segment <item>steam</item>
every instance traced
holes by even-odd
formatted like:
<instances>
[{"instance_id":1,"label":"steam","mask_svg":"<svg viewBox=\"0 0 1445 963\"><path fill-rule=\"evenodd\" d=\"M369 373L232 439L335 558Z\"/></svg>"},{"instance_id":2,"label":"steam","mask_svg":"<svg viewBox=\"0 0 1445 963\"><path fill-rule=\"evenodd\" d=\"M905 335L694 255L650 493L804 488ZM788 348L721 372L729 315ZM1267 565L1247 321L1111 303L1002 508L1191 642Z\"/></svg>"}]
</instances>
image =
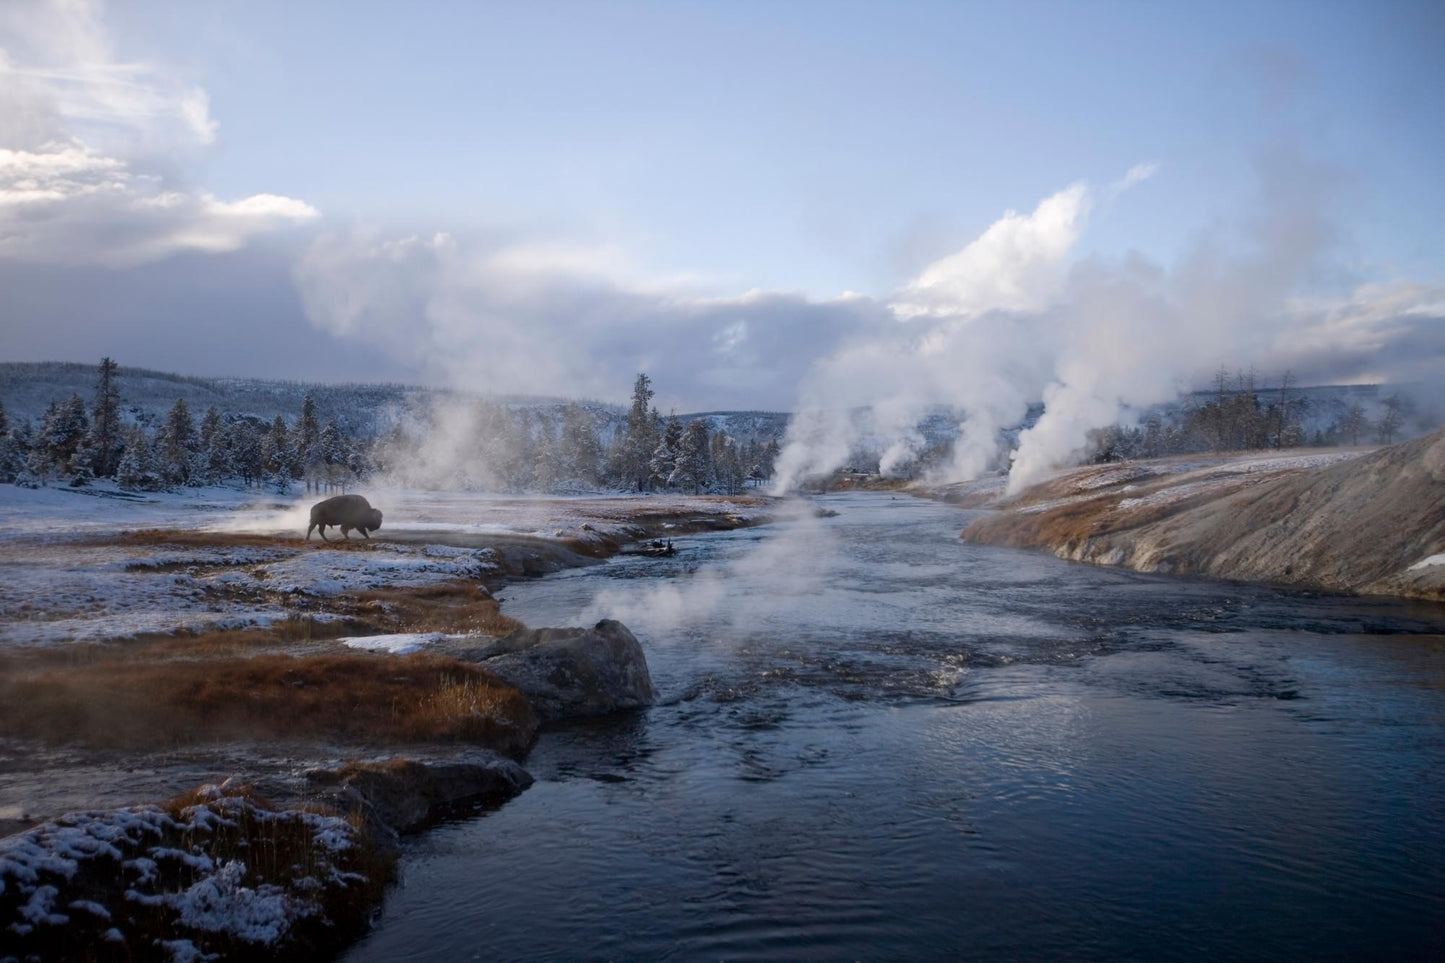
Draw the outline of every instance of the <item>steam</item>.
<instances>
[{"instance_id":1,"label":"steam","mask_svg":"<svg viewBox=\"0 0 1445 963\"><path fill-rule=\"evenodd\" d=\"M924 443L917 426L924 416L944 414L960 432L951 460L937 474L937 481L966 481L996 467L1009 469L1008 490L1017 492L1078 455L1090 433L1202 383L1220 366L1303 373L1360 369L1414 325L1401 315L1439 318L1439 294L1412 286L1358 289L1347 302L1303 303L1295 291L1323 272L1335 231L1320 211L1328 180L1299 159L1284 154L1261 165L1262 199L1241 230L1208 232L1177 265L1169 269L1141 256L1070 261L1089 220L1093 195L1078 183L1046 198L1029 214L1006 213L965 249L930 265L897 293L890 306L893 320L816 363L800 389L800 406L779 461L775 491L789 491L806 478L840 469L861 446L883 450L880 469L893 472L919 454ZM1139 164L1105 191L1110 198L1152 177L1157 167ZM1022 422L1031 403L1042 403L1043 413L1007 450L1006 431Z\"/></svg>"},{"instance_id":2,"label":"steam","mask_svg":"<svg viewBox=\"0 0 1445 963\"><path fill-rule=\"evenodd\" d=\"M821 592L826 586L833 559L838 558L838 537L804 500L789 500L774 514L783 531L757 543L737 558L701 570L689 577L662 581L640 592L634 587L601 590L578 619L583 625L605 618L617 619L648 638L649 643L679 638L680 628L721 618L733 631L728 636L744 639L766 626L775 615L795 610L801 600ZM735 588L742 577L769 585L769 591L740 598Z\"/></svg>"}]
</instances>

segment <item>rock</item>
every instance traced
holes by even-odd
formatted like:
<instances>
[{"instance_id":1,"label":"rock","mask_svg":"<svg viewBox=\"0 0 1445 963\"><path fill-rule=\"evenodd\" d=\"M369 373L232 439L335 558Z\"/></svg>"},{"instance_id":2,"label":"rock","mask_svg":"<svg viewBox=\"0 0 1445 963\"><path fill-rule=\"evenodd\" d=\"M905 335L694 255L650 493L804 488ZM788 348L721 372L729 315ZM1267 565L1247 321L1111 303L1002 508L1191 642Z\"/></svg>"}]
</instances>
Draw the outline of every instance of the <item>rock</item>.
<instances>
[{"instance_id":1,"label":"rock","mask_svg":"<svg viewBox=\"0 0 1445 963\"><path fill-rule=\"evenodd\" d=\"M457 653L459 658L476 662L522 691L543 721L592 716L651 705L656 697L642 648L633 634L618 621L604 619L591 628L547 628L519 631L483 648Z\"/></svg>"},{"instance_id":2,"label":"rock","mask_svg":"<svg viewBox=\"0 0 1445 963\"><path fill-rule=\"evenodd\" d=\"M445 760L425 761L402 757L353 762L335 770L311 770L306 774L309 782L321 788L320 800L341 813L361 809L370 824L401 833L413 832L450 814L484 805L495 805L514 797L533 783L533 777L516 763L487 750L472 750Z\"/></svg>"}]
</instances>

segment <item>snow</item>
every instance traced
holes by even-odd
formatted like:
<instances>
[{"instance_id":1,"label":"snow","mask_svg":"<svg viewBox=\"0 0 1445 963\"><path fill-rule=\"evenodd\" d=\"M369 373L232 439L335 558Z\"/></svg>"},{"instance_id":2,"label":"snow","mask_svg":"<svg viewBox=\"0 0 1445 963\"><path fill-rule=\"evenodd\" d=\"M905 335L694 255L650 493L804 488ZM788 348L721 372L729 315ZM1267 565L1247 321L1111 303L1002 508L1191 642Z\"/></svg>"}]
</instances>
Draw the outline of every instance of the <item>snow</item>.
<instances>
[{"instance_id":1,"label":"snow","mask_svg":"<svg viewBox=\"0 0 1445 963\"><path fill-rule=\"evenodd\" d=\"M403 531L423 538L499 534L586 539L632 537L631 518L642 512L750 516L761 509L745 501L677 495L596 497L531 497L371 488L366 496L386 513L384 527L372 540L281 542L274 545L224 544L233 536L300 536L306 531L309 507L319 496L298 492L288 496L228 487L210 487L134 496L99 483L83 489L0 485L0 648L126 639L141 635L265 626L284 619L328 617L316 611L318 601L381 587L418 587L456 579L479 579L497 570L496 558L486 549L388 542L387 532ZM216 545L145 544L114 539L143 529L216 534Z\"/></svg>"},{"instance_id":2,"label":"snow","mask_svg":"<svg viewBox=\"0 0 1445 963\"><path fill-rule=\"evenodd\" d=\"M413 653L448 637L442 633L400 633L394 634L344 638L340 640L346 646L360 650L386 652L393 654L406 654Z\"/></svg>"},{"instance_id":3,"label":"snow","mask_svg":"<svg viewBox=\"0 0 1445 963\"><path fill-rule=\"evenodd\" d=\"M1438 565L1445 565L1445 552L1427 557L1408 567L1407 571L1414 571L1421 570Z\"/></svg>"},{"instance_id":4,"label":"snow","mask_svg":"<svg viewBox=\"0 0 1445 963\"><path fill-rule=\"evenodd\" d=\"M303 811L271 811L235 794L229 782L197 790L202 803L184 808L176 817L155 806L72 814L0 841L0 895L8 895L17 917L0 923L22 938L42 926L67 926L72 920L62 909L122 925L142 907L167 913L174 926L197 933L218 934L238 942L267 947L279 945L296 921L322 912L320 897L328 886L348 884L363 878L334 864L333 857L355 846L356 831L345 819ZM248 824L282 823L305 826L311 838L307 868L296 867L275 881L251 881L244 859L215 857L209 848L213 828L241 825L243 816ZM187 868L177 881L164 885L156 867L160 862ZM114 879L114 899L109 907L97 899L96 879ZM176 958L201 959L200 951L186 939L169 945L190 947ZM66 901L62 891L72 884L91 898ZM125 941L123 931L113 926L104 938Z\"/></svg>"}]
</instances>

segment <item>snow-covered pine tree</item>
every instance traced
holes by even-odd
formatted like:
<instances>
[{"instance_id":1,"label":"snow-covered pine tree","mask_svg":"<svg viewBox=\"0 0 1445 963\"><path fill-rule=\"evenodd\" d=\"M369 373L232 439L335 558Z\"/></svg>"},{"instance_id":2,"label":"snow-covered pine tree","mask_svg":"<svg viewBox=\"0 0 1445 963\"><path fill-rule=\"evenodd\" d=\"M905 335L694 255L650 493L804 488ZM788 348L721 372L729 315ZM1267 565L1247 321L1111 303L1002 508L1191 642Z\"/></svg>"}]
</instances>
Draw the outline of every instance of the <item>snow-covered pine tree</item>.
<instances>
[{"instance_id":1,"label":"snow-covered pine tree","mask_svg":"<svg viewBox=\"0 0 1445 963\"><path fill-rule=\"evenodd\" d=\"M167 414L158 435L159 472L167 486L185 485L199 482L196 460L197 447L195 423L183 399L178 398Z\"/></svg>"},{"instance_id":2,"label":"snow-covered pine tree","mask_svg":"<svg viewBox=\"0 0 1445 963\"><path fill-rule=\"evenodd\" d=\"M240 476L246 486L260 485L265 471L264 464L262 437L257 425L247 418L235 418L225 428L224 452L230 465L229 470Z\"/></svg>"},{"instance_id":3,"label":"snow-covered pine tree","mask_svg":"<svg viewBox=\"0 0 1445 963\"><path fill-rule=\"evenodd\" d=\"M151 440L142 425L134 424L125 432L126 438L121 457L117 465L116 480L122 489L134 491L149 491L161 489L164 484L157 469Z\"/></svg>"},{"instance_id":4,"label":"snow-covered pine tree","mask_svg":"<svg viewBox=\"0 0 1445 963\"><path fill-rule=\"evenodd\" d=\"M562 475L557 438L551 421L546 416L539 416L536 432L532 448L532 488L543 491L549 491L556 486Z\"/></svg>"},{"instance_id":5,"label":"snow-covered pine tree","mask_svg":"<svg viewBox=\"0 0 1445 963\"><path fill-rule=\"evenodd\" d=\"M300 477L304 479L308 491L319 490L321 478L326 474L327 462L321 439L322 426L319 422L314 394L308 390L303 400L301 415L295 426L295 437L292 442L292 449L298 465Z\"/></svg>"},{"instance_id":6,"label":"snow-covered pine tree","mask_svg":"<svg viewBox=\"0 0 1445 963\"><path fill-rule=\"evenodd\" d=\"M670 480L675 470L682 443L682 426L674 415L668 421L660 433L659 439L649 463L650 479L665 486L671 484Z\"/></svg>"},{"instance_id":7,"label":"snow-covered pine tree","mask_svg":"<svg viewBox=\"0 0 1445 963\"><path fill-rule=\"evenodd\" d=\"M649 484L650 478L657 474L651 470L651 462L661 441L657 429L655 408L649 416L649 406L654 395L649 376L640 372L635 381L621 452L620 467L629 487L634 483L639 493Z\"/></svg>"},{"instance_id":8,"label":"snow-covered pine tree","mask_svg":"<svg viewBox=\"0 0 1445 963\"><path fill-rule=\"evenodd\" d=\"M57 475L77 473L88 467L88 460L80 453L89 430L84 401L74 394L63 402L49 404L26 463L30 473L41 483Z\"/></svg>"},{"instance_id":9,"label":"snow-covered pine tree","mask_svg":"<svg viewBox=\"0 0 1445 963\"><path fill-rule=\"evenodd\" d=\"M111 477L115 475L125 442L120 416L121 402L117 377L118 365L113 359L104 356L97 367L97 379L91 409L91 424L86 446L89 450L89 464L97 477Z\"/></svg>"},{"instance_id":10,"label":"snow-covered pine tree","mask_svg":"<svg viewBox=\"0 0 1445 963\"><path fill-rule=\"evenodd\" d=\"M708 471L709 435L705 422L694 420L688 426L681 440L673 470L668 479L668 484L675 486L691 486L695 495L709 483Z\"/></svg>"},{"instance_id":11,"label":"snow-covered pine tree","mask_svg":"<svg viewBox=\"0 0 1445 963\"><path fill-rule=\"evenodd\" d=\"M262 452L264 472L279 494L288 493L293 469L294 458L289 445L290 435L284 418L278 414L273 421L262 442Z\"/></svg>"},{"instance_id":12,"label":"snow-covered pine tree","mask_svg":"<svg viewBox=\"0 0 1445 963\"><path fill-rule=\"evenodd\" d=\"M564 408L562 419L562 435L559 443L564 476L588 486L595 485L600 479L601 448L592 415L580 405L573 403Z\"/></svg>"},{"instance_id":13,"label":"snow-covered pine tree","mask_svg":"<svg viewBox=\"0 0 1445 963\"><path fill-rule=\"evenodd\" d=\"M35 487L39 483L29 470L29 461L34 446L35 430L30 420L26 419L12 427L8 435L8 446L14 474L12 480L15 484L25 487Z\"/></svg>"},{"instance_id":14,"label":"snow-covered pine tree","mask_svg":"<svg viewBox=\"0 0 1445 963\"><path fill-rule=\"evenodd\" d=\"M336 485L344 485L343 474L346 470L347 455L345 440L339 427L333 418L328 418L318 435L315 446L321 467L321 475L328 489Z\"/></svg>"},{"instance_id":15,"label":"snow-covered pine tree","mask_svg":"<svg viewBox=\"0 0 1445 963\"><path fill-rule=\"evenodd\" d=\"M11 483L15 481L23 467L22 460L17 457L9 423L3 404L0 402L0 483Z\"/></svg>"},{"instance_id":16,"label":"snow-covered pine tree","mask_svg":"<svg viewBox=\"0 0 1445 963\"><path fill-rule=\"evenodd\" d=\"M230 451L227 445L227 430L221 414L215 405L210 405L201 421L198 436L199 459L203 479L208 484L218 484L234 473Z\"/></svg>"}]
</instances>

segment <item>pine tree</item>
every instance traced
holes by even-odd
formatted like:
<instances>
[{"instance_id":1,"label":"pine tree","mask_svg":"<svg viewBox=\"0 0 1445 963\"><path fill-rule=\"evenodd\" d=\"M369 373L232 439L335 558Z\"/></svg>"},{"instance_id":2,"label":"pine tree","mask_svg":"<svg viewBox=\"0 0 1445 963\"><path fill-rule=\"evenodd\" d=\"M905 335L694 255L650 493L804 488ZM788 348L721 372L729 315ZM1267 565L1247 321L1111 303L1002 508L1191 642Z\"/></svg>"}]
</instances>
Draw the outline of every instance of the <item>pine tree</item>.
<instances>
[{"instance_id":1,"label":"pine tree","mask_svg":"<svg viewBox=\"0 0 1445 963\"><path fill-rule=\"evenodd\" d=\"M224 446L230 470L240 475L245 485L260 484L265 471L262 438L257 426L247 419L237 418L226 427Z\"/></svg>"},{"instance_id":2,"label":"pine tree","mask_svg":"<svg viewBox=\"0 0 1445 963\"><path fill-rule=\"evenodd\" d=\"M200 479L207 484L218 484L232 473L230 453L226 444L227 439L224 421L218 409L212 404L207 410L201 421L196 442L196 454L195 461Z\"/></svg>"},{"instance_id":3,"label":"pine tree","mask_svg":"<svg viewBox=\"0 0 1445 963\"><path fill-rule=\"evenodd\" d=\"M151 443L143 426L136 423L129 429L115 476L120 487L127 490L157 490L164 485L156 466Z\"/></svg>"},{"instance_id":4,"label":"pine tree","mask_svg":"<svg viewBox=\"0 0 1445 963\"><path fill-rule=\"evenodd\" d=\"M1354 446L1358 445L1361 434L1368 428L1368 421L1364 407L1356 400L1350 406L1337 427L1339 435L1348 440L1348 444Z\"/></svg>"},{"instance_id":5,"label":"pine tree","mask_svg":"<svg viewBox=\"0 0 1445 963\"><path fill-rule=\"evenodd\" d=\"M649 462L650 479L667 486L675 469L682 444L682 426L675 416L670 418L660 433L660 437Z\"/></svg>"},{"instance_id":6,"label":"pine tree","mask_svg":"<svg viewBox=\"0 0 1445 963\"><path fill-rule=\"evenodd\" d=\"M651 471L651 459L655 455L659 442L656 431L655 408L649 417L649 406L654 394L649 376L640 372L635 381L622 449L621 468L629 483L635 482L638 492L643 491L651 477L656 477L656 472Z\"/></svg>"},{"instance_id":7,"label":"pine tree","mask_svg":"<svg viewBox=\"0 0 1445 963\"><path fill-rule=\"evenodd\" d=\"M1403 425L1403 403L1398 395L1393 395L1384 402L1385 411L1377 427L1378 435L1380 442L1386 445L1393 444L1396 436Z\"/></svg>"},{"instance_id":8,"label":"pine tree","mask_svg":"<svg viewBox=\"0 0 1445 963\"><path fill-rule=\"evenodd\" d=\"M316 445L325 481L328 488L341 482L342 474L346 467L347 455L343 436L335 420L328 418L318 435Z\"/></svg>"},{"instance_id":9,"label":"pine tree","mask_svg":"<svg viewBox=\"0 0 1445 963\"><path fill-rule=\"evenodd\" d=\"M169 486L188 484L199 480L196 465L197 444L195 423L184 400L178 398L167 414L158 436L160 472L165 483Z\"/></svg>"},{"instance_id":10,"label":"pine tree","mask_svg":"<svg viewBox=\"0 0 1445 963\"><path fill-rule=\"evenodd\" d=\"M559 481L560 475L557 446L551 422L541 417L532 448L532 486L543 491L551 490Z\"/></svg>"},{"instance_id":11,"label":"pine tree","mask_svg":"<svg viewBox=\"0 0 1445 963\"><path fill-rule=\"evenodd\" d=\"M119 367L110 357L103 357L97 369L97 380L91 410L91 426L86 445L90 452L90 462L96 477L111 477L115 475L125 442L120 419L120 398L116 375Z\"/></svg>"},{"instance_id":12,"label":"pine tree","mask_svg":"<svg viewBox=\"0 0 1445 963\"><path fill-rule=\"evenodd\" d=\"M0 483L10 483L15 481L23 467L21 459L17 457L8 419L2 403L0 403Z\"/></svg>"},{"instance_id":13,"label":"pine tree","mask_svg":"<svg viewBox=\"0 0 1445 963\"><path fill-rule=\"evenodd\" d=\"M709 446L708 429L702 421L694 420L688 426L680 441L673 469L667 480L669 485L691 486L695 495L709 482L708 462ZM676 424L675 418L671 424Z\"/></svg>"},{"instance_id":14,"label":"pine tree","mask_svg":"<svg viewBox=\"0 0 1445 963\"><path fill-rule=\"evenodd\" d=\"M296 426L296 436L292 446L299 469L299 473L306 481L307 490L319 489L318 475L325 473L326 461L321 442L321 426L318 419L316 405L313 393L308 391L304 397L301 416Z\"/></svg>"},{"instance_id":15,"label":"pine tree","mask_svg":"<svg viewBox=\"0 0 1445 963\"><path fill-rule=\"evenodd\" d=\"M27 463L30 473L41 482L60 474L82 475L89 471L89 463L82 451L89 429L84 403L78 395L73 395L62 403L51 403L45 413Z\"/></svg>"},{"instance_id":16,"label":"pine tree","mask_svg":"<svg viewBox=\"0 0 1445 963\"><path fill-rule=\"evenodd\" d=\"M289 433L284 418L278 414L272 423L262 442L262 461L264 474L269 477L279 494L287 493L292 476L293 456L289 446Z\"/></svg>"},{"instance_id":17,"label":"pine tree","mask_svg":"<svg viewBox=\"0 0 1445 963\"><path fill-rule=\"evenodd\" d=\"M601 457L601 448L591 414L581 406L574 403L564 408L560 444L564 475L589 486L598 483Z\"/></svg>"},{"instance_id":18,"label":"pine tree","mask_svg":"<svg viewBox=\"0 0 1445 963\"><path fill-rule=\"evenodd\" d=\"M26 419L11 429L8 436L8 445L11 469L13 470L13 482L24 487L34 487L39 483L29 469L29 461L34 446L35 430L30 420Z\"/></svg>"}]
</instances>

